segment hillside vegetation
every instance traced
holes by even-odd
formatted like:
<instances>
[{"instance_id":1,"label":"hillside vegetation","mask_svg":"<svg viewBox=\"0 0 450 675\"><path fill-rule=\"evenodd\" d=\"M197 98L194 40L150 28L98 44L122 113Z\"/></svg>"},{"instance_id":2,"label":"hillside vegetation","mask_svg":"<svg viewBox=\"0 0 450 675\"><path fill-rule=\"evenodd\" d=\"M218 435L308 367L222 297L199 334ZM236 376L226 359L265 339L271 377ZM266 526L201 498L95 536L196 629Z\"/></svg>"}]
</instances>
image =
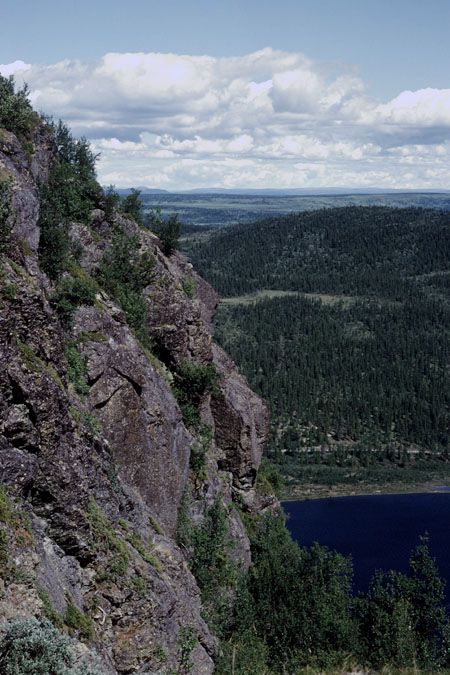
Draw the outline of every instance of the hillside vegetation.
<instances>
[{"instance_id":1,"label":"hillside vegetation","mask_svg":"<svg viewBox=\"0 0 450 675\"><path fill-rule=\"evenodd\" d=\"M348 487L360 483L422 483L436 474L446 474L450 431L450 214L440 211L378 207L355 207L294 214L220 230L201 243L192 243L188 252L195 267L226 299L221 306L216 323L216 335L247 376L252 387L268 400L272 413L272 437L269 453L289 476L311 484L343 482ZM412 472L411 460L428 456L428 462L416 461Z\"/></svg>"}]
</instances>

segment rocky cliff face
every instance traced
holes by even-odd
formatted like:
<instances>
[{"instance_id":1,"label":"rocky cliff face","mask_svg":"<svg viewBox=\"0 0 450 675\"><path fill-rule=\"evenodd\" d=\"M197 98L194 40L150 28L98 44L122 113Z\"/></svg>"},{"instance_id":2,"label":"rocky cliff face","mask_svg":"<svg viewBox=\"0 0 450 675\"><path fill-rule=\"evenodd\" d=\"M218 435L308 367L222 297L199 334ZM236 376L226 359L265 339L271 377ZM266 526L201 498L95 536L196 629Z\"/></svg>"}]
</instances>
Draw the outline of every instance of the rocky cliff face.
<instances>
[{"instance_id":1,"label":"rocky cliff face","mask_svg":"<svg viewBox=\"0 0 450 675\"><path fill-rule=\"evenodd\" d=\"M34 133L32 154L26 154L15 136L3 130L0 135L0 177L12 187L12 235L0 262L0 562L0 622L45 615L98 652L104 673L166 673L180 667L180 638L187 627L195 635L194 673L212 673L217 641L201 617L200 593L188 566L190 550L175 543L181 503L193 523L201 523L206 510L219 498L228 508L228 528L236 543L232 555L244 565L249 565L249 543L235 503L242 509L256 510L265 506L255 491L255 477L269 429L265 404L251 392L230 358L212 342L212 320L218 302L214 292L179 254L164 255L158 237L121 216L116 216L127 232L138 237L141 249L155 258L144 292L147 308L146 328L155 349L144 349L127 323L123 309L100 288L93 304L77 306L69 327L63 326L51 298L55 288L38 266L39 225L39 181L46 181L55 155L54 145L41 126ZM187 428L173 392L174 376L185 363L216 365L217 381L213 391L203 390L197 403L204 429L210 430L201 474L190 469L190 456L197 441L193 427ZM101 207L93 210L90 224L71 223L71 238L82 245L80 264L85 274L94 275L112 240L112 226ZM73 344L84 365L85 392L78 394L69 376L65 347Z\"/></svg>"}]
</instances>

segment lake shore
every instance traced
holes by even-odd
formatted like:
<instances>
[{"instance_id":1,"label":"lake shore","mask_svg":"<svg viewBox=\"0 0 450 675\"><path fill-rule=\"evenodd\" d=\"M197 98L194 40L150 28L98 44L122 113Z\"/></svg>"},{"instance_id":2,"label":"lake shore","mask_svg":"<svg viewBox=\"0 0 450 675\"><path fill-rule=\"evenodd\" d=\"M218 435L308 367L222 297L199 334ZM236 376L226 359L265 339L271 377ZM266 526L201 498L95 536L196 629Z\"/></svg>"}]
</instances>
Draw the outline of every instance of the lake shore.
<instances>
[{"instance_id":1,"label":"lake shore","mask_svg":"<svg viewBox=\"0 0 450 675\"><path fill-rule=\"evenodd\" d=\"M319 499L343 497L369 495L409 494L430 493L439 493L450 491L450 483L425 482L421 483L407 485L403 483L379 484L351 485L345 484L330 485L310 484L306 483L287 486L281 491L280 502L305 501Z\"/></svg>"}]
</instances>

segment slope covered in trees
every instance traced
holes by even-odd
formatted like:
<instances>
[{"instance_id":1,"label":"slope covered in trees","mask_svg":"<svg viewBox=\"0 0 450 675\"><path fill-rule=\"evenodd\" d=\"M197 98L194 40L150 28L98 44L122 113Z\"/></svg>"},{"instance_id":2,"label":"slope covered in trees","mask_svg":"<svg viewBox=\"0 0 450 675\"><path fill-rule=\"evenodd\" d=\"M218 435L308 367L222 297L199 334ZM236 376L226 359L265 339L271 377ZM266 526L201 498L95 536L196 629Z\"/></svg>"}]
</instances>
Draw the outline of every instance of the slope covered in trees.
<instances>
[{"instance_id":1,"label":"slope covered in trees","mask_svg":"<svg viewBox=\"0 0 450 675\"><path fill-rule=\"evenodd\" d=\"M197 270L228 300L222 304L217 321L217 336L246 374L252 387L269 401L273 417L271 452L294 473L293 463L306 462L305 449L332 448L332 458L345 464L352 454L352 464L371 463L390 458L403 465L417 452L448 454L450 419L450 216L446 212L378 207L358 207L302 213L229 228L213 234L207 241L191 245L189 254Z\"/></svg>"}]
</instances>

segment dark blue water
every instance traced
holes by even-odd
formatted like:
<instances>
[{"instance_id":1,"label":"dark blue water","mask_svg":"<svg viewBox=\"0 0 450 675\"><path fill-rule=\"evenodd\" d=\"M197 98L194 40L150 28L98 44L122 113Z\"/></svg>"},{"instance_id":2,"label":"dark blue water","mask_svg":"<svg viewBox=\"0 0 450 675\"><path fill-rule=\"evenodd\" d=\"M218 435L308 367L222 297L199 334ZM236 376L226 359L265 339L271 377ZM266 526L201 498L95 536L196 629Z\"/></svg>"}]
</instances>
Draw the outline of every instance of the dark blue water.
<instances>
[{"instance_id":1,"label":"dark blue water","mask_svg":"<svg viewBox=\"0 0 450 675\"><path fill-rule=\"evenodd\" d=\"M436 560L440 576L447 580L447 602L450 595L450 493L419 494L345 497L296 502L286 502L281 505L289 516L287 526L293 538L302 546L309 546L315 542L333 549L346 556L351 555L353 560L355 590L367 591L370 579L376 569L395 569L401 572L407 572L410 551L419 543L419 537L427 532L429 536L429 551Z\"/></svg>"}]
</instances>

